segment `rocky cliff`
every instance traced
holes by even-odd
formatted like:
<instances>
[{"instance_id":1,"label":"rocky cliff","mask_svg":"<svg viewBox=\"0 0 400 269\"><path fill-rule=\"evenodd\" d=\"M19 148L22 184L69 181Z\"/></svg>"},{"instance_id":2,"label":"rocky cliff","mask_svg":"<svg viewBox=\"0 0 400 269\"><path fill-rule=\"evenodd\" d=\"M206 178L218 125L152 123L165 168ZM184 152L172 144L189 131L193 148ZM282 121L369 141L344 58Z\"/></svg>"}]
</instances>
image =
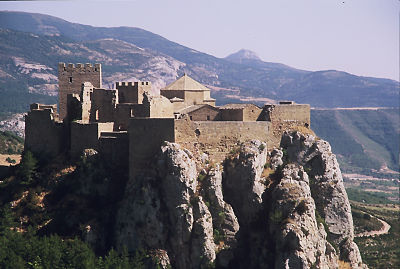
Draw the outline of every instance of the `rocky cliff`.
<instances>
[{"instance_id":1,"label":"rocky cliff","mask_svg":"<svg viewBox=\"0 0 400 269\"><path fill-rule=\"evenodd\" d=\"M130 252L139 249L148 249L165 268L169 263L174 268L260 268L338 268L340 263L349 265L353 268L366 268L361 259L357 246L353 241L354 235L350 205L344 188L340 170L336 158L332 153L329 144L310 135L305 136L298 132L283 134L280 149L273 150L268 153L266 145L258 141L254 141L241 145L239 149L231 152L222 164L214 164L209 162L206 157L196 158L189 151L174 143L167 143L162 147L158 156L154 159L152 169L137 175L129 181L118 213L115 229L115 243L118 248L127 247Z\"/></svg>"}]
</instances>

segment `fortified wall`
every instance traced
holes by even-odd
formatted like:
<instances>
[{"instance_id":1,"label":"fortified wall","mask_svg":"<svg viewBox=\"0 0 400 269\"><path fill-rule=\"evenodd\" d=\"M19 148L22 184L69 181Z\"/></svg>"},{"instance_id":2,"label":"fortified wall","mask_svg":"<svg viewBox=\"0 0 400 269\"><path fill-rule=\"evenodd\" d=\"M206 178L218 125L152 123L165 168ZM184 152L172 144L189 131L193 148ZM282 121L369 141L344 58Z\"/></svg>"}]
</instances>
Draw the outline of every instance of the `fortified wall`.
<instances>
[{"instance_id":1,"label":"fortified wall","mask_svg":"<svg viewBox=\"0 0 400 269\"><path fill-rule=\"evenodd\" d=\"M50 157L54 157L63 152L68 143L67 138L67 131L63 123L58 118L57 109L57 105L44 105L35 103L30 106L30 111L25 118L25 148L39 155L44 155Z\"/></svg>"},{"instance_id":2,"label":"fortified wall","mask_svg":"<svg viewBox=\"0 0 400 269\"><path fill-rule=\"evenodd\" d=\"M269 148L279 147L280 137L285 130L301 127L310 128L310 106L287 101L261 107L251 104L230 104L218 107L210 96L210 90L185 74L185 75L161 90L161 95L150 95L151 82L116 82L116 89L101 89L101 64L79 64L78 65L59 63L59 103L60 115L57 114L57 106L33 104L26 118L26 134L25 147L35 153L53 157L59 154L68 154L73 158L78 158L84 149L91 148L96 150L109 162L117 167L126 167L132 176L142 169L146 169L164 141L177 142L197 156L207 154L210 161L219 162L225 159L228 154L243 142L255 139L266 142Z\"/></svg>"}]
</instances>

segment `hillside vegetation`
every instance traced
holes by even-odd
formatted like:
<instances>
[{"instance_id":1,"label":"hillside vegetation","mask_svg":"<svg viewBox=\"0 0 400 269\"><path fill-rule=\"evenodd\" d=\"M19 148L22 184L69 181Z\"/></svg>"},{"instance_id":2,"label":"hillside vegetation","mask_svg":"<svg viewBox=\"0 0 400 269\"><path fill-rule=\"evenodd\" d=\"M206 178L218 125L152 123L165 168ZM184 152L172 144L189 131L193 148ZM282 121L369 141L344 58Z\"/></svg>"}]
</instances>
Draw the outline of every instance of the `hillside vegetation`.
<instances>
[{"instance_id":1,"label":"hillside vegetation","mask_svg":"<svg viewBox=\"0 0 400 269\"><path fill-rule=\"evenodd\" d=\"M23 150L24 143L23 139L10 132L5 131L7 132L0 131L0 154L21 154Z\"/></svg>"},{"instance_id":2,"label":"hillside vegetation","mask_svg":"<svg viewBox=\"0 0 400 269\"><path fill-rule=\"evenodd\" d=\"M398 218L400 211L399 205L366 204L368 203L351 202L355 229L356 231L375 230L379 230L382 226L375 220L378 218L387 222L391 227L388 233L374 237L356 237L355 241L359 247L363 260L371 269L376 269L399 268L400 264L400 247L400 223Z\"/></svg>"},{"instance_id":3,"label":"hillside vegetation","mask_svg":"<svg viewBox=\"0 0 400 269\"><path fill-rule=\"evenodd\" d=\"M370 174L382 168L387 167L392 170L399 171L399 150L400 146L399 141L400 128L399 109L379 109L377 110L311 110L311 118L312 128L317 135L331 143L333 152L336 154L341 165L341 169L345 172L354 172L366 174Z\"/></svg>"}]
</instances>

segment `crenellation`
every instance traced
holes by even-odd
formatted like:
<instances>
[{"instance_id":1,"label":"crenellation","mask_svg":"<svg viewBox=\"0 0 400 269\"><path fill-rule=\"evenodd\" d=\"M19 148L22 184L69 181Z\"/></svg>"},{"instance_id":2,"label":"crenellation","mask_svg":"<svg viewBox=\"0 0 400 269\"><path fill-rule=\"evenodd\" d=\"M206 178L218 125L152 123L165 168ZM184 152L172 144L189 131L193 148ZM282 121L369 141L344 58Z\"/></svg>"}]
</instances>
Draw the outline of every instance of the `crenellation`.
<instances>
[{"instance_id":1,"label":"crenellation","mask_svg":"<svg viewBox=\"0 0 400 269\"><path fill-rule=\"evenodd\" d=\"M81 90L82 83L89 82L94 86L92 87L101 88L102 84L101 66L102 65L98 64L94 66L91 64L79 64L75 65L70 62L66 68L65 63L59 63L58 69L59 89L59 111L60 119L65 119L67 115L67 94L80 94Z\"/></svg>"}]
</instances>

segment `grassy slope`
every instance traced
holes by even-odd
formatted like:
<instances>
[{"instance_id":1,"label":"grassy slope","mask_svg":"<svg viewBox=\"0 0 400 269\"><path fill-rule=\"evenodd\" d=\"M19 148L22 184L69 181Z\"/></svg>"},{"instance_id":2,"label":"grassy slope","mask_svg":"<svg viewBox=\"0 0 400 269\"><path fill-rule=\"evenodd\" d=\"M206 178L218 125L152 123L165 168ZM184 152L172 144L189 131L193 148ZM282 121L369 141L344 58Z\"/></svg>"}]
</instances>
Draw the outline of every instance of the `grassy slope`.
<instances>
[{"instance_id":1,"label":"grassy slope","mask_svg":"<svg viewBox=\"0 0 400 269\"><path fill-rule=\"evenodd\" d=\"M391 169L398 171L399 155L399 134L400 126L398 109L382 109L378 110L312 110L311 115L312 128L318 136L330 142L334 153L337 154L342 169L346 172L367 172L373 169L378 169L385 164Z\"/></svg>"},{"instance_id":2,"label":"grassy slope","mask_svg":"<svg viewBox=\"0 0 400 269\"><path fill-rule=\"evenodd\" d=\"M0 131L0 154L18 154L22 153L23 147L24 142L23 139L10 132L4 132Z\"/></svg>"}]
</instances>

